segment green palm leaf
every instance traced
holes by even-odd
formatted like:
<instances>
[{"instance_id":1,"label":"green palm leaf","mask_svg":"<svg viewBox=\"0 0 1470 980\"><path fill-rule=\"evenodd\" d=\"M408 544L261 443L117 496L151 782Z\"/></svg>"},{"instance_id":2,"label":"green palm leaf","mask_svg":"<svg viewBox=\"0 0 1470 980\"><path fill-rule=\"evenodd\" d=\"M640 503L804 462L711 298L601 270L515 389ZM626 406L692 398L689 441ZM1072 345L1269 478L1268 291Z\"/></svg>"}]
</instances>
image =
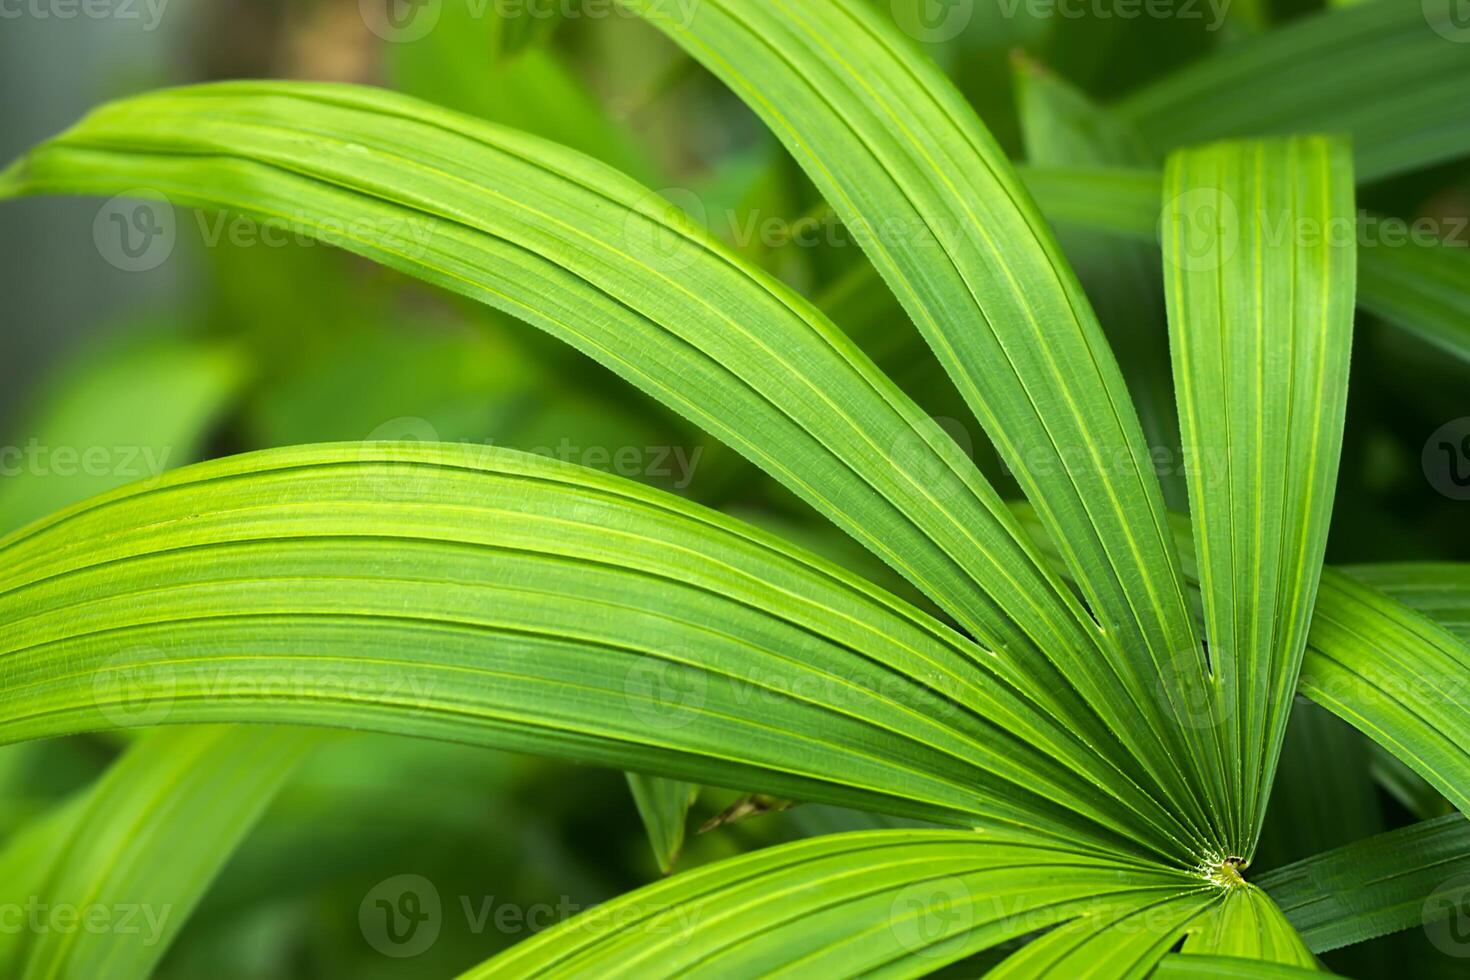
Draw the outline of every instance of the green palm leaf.
<instances>
[{"instance_id":1,"label":"green palm leaf","mask_svg":"<svg viewBox=\"0 0 1470 980\"><path fill-rule=\"evenodd\" d=\"M1431 783L1463 813L1470 814L1470 700L1463 693L1470 674L1470 642L1349 576L1325 573L1313 625L1311 646L1302 668L1301 691L1367 734Z\"/></svg>"},{"instance_id":2,"label":"green palm leaf","mask_svg":"<svg viewBox=\"0 0 1470 980\"><path fill-rule=\"evenodd\" d=\"M1383 564L1344 566L1343 572L1428 617L1437 624L1463 639L1470 641L1470 563L1387 563Z\"/></svg>"},{"instance_id":3,"label":"green palm leaf","mask_svg":"<svg viewBox=\"0 0 1470 980\"><path fill-rule=\"evenodd\" d=\"M1171 954L1162 960L1151 976L1155 980L1322 980L1336 975L1312 969L1229 956Z\"/></svg>"},{"instance_id":4,"label":"green palm leaf","mask_svg":"<svg viewBox=\"0 0 1470 980\"><path fill-rule=\"evenodd\" d=\"M1352 237L1354 202L1347 146L1323 139L1223 144L1174 154L1165 177L1165 280L1183 443L1188 448L1190 498L1214 686L1201 725L1219 730L1230 767L1237 811L1231 815L1233 856L1248 860L1254 853L1300 667L1323 558L1341 445L1351 341L1356 254ZM1201 222L1218 222L1201 234Z\"/></svg>"},{"instance_id":5,"label":"green palm leaf","mask_svg":"<svg viewBox=\"0 0 1470 980\"><path fill-rule=\"evenodd\" d=\"M1470 893L1470 823L1458 813L1364 839L1269 872L1260 878L1260 887L1270 894L1315 952L1329 951L1400 930L1421 927L1435 928L1444 918L1459 915L1459 906Z\"/></svg>"},{"instance_id":6,"label":"green palm leaf","mask_svg":"<svg viewBox=\"0 0 1470 980\"><path fill-rule=\"evenodd\" d=\"M18 945L6 949L7 975L28 979L105 977L125 980L147 978L208 887L295 765L327 734L262 727L218 726L153 733L136 742L95 786L45 824L51 833L46 847L31 853L45 856L45 871L28 881L39 893L15 896L17 903L39 902L41 908L57 910L46 920L54 926L26 935ZM68 906L82 919L68 927L58 916ZM9 847L32 849L40 842L21 838ZM0 866L9 860L9 852L0 855ZM7 878L7 890L21 883Z\"/></svg>"},{"instance_id":7,"label":"green palm leaf","mask_svg":"<svg viewBox=\"0 0 1470 980\"><path fill-rule=\"evenodd\" d=\"M1401 242L1392 234L1375 237L1360 233L1372 245L1358 249L1360 306L1464 359L1470 360L1470 330L1465 327L1467 305L1463 283L1470 280L1470 249L1457 242L1425 242L1405 228ZM1045 211L1054 221L1102 230L1140 241L1157 242L1160 192L1159 177L1155 173L1134 169L1094 170L1029 167L1022 175ZM1384 221L1370 214L1363 221Z\"/></svg>"},{"instance_id":8,"label":"green palm leaf","mask_svg":"<svg viewBox=\"0 0 1470 980\"><path fill-rule=\"evenodd\" d=\"M1262 888L1252 884L1231 890L1203 919L1196 931L1190 935L1181 948L1181 953L1233 957L1315 969L1315 958L1288 918Z\"/></svg>"},{"instance_id":9,"label":"green palm leaf","mask_svg":"<svg viewBox=\"0 0 1470 980\"><path fill-rule=\"evenodd\" d=\"M466 446L355 444L267 452L188 468L149 486L120 490L0 542L0 650L9 665L0 742L159 721L262 720L350 726L469 741L803 798L862 805L955 823L999 820L1126 852L1179 856L1172 818L1107 777L1106 761L1065 727L1049 723L1008 677L1015 667L890 596L741 523L620 479L534 456Z\"/></svg>"},{"instance_id":10,"label":"green palm leaf","mask_svg":"<svg viewBox=\"0 0 1470 980\"><path fill-rule=\"evenodd\" d=\"M684 842L686 818L690 808L698 797L699 788L696 784L630 772L626 775L636 806L645 826L659 868L666 874L671 872Z\"/></svg>"},{"instance_id":11,"label":"green palm leaf","mask_svg":"<svg viewBox=\"0 0 1470 980\"><path fill-rule=\"evenodd\" d=\"M1465 28L1453 19L1455 0L1375 0L1353 8L1320 14L1223 50L1126 98L1115 108L1160 154L1172 148L1217 138L1315 131L1344 132L1353 138L1356 170L1362 180L1376 179L1424 167L1470 152L1470 125L1463 108L1470 95L1470 61L1456 40L1465 40Z\"/></svg>"},{"instance_id":12,"label":"green palm leaf","mask_svg":"<svg viewBox=\"0 0 1470 980\"><path fill-rule=\"evenodd\" d=\"M1081 288L1016 174L974 112L933 64L915 54L893 25L858 0L723 2L700 3L679 17L652 2L631 4L730 86L785 144L866 252L921 332L1039 512L1058 537L1097 622L1085 642L1101 649L1082 663L1089 700L1203 833L1214 834L1225 790L1202 738L1173 721L1179 708L1153 680L1171 663L1187 679L1180 653L1197 647L1142 434L1120 373Z\"/></svg>"},{"instance_id":13,"label":"green palm leaf","mask_svg":"<svg viewBox=\"0 0 1470 980\"><path fill-rule=\"evenodd\" d=\"M1116 678L1105 666L1103 638L1070 593L1063 593L1010 521L1009 513L958 447L811 305L691 228L675 208L607 168L550 144L386 93L334 86L239 83L143 96L98 110L67 134L33 152L0 180L0 196L129 187L148 181L178 202L238 209L261 218L285 220L324 239L513 312L598 358L763 466L922 588L991 650L1011 653L1041 711L1075 726L1136 781L1148 780L1135 757L1151 760L1156 773L1171 772L1143 747L1130 754L1117 746L1132 728Z\"/></svg>"},{"instance_id":14,"label":"green palm leaf","mask_svg":"<svg viewBox=\"0 0 1470 980\"><path fill-rule=\"evenodd\" d=\"M1122 949L1106 955L1135 958L1140 967L1159 957L1193 910L1216 900L1197 878L1003 834L894 830L832 835L770 849L715 864L636 891L542 933L463 976L471 978L550 976L670 976L694 969L706 975L918 976L1031 931L1062 926L1050 935L1071 934L1072 923L1082 923L1089 937L1106 936ZM1035 942L994 975L1040 975L1026 953ZM1088 955L1104 951L1105 940L1098 939L1086 948ZM1132 919L1128 931L1098 929ZM1178 909L1177 914L1158 916L1160 905Z\"/></svg>"}]
</instances>

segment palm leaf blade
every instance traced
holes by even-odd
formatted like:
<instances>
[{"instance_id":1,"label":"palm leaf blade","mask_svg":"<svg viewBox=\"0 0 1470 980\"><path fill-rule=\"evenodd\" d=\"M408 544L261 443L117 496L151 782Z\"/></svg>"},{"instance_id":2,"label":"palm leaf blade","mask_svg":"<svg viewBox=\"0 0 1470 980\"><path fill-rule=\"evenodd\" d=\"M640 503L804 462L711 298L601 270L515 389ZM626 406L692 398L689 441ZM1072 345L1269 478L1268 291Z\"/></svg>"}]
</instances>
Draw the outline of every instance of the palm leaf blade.
<instances>
[{"instance_id":1,"label":"palm leaf blade","mask_svg":"<svg viewBox=\"0 0 1470 980\"><path fill-rule=\"evenodd\" d=\"M1128 97L1116 109L1160 151L1211 139L1325 130L1351 134L1355 149L1355 166L1363 180L1377 179L1461 156L1470 150L1470 126L1462 109L1470 93L1470 62L1455 41L1465 39L1452 0L1400 3L1382 0L1307 18L1216 54Z\"/></svg>"},{"instance_id":2,"label":"palm leaf blade","mask_svg":"<svg viewBox=\"0 0 1470 980\"><path fill-rule=\"evenodd\" d=\"M968 459L809 304L694 231L662 201L603 166L549 144L386 93L337 86L239 83L160 93L106 106L14 167L0 195L123 188L149 182L180 203L240 209L258 218L285 219L321 238L513 312L594 355L765 467L926 591L994 652L1044 716L1064 720L1103 755L1151 822L1168 828L1169 850L1199 851L1203 817L1170 818L1159 799L1190 795L1179 770L1159 752L1159 731L1137 733L1135 704L1107 657L1108 645L1077 602L1063 592ZM1153 688L1137 695L1153 705Z\"/></svg>"},{"instance_id":3,"label":"palm leaf blade","mask_svg":"<svg viewBox=\"0 0 1470 980\"><path fill-rule=\"evenodd\" d=\"M1403 929L1435 926L1435 916L1457 915L1456 906L1470 890L1470 823L1458 813L1364 839L1269 872L1260 878L1260 886L1276 900L1315 952L1325 952Z\"/></svg>"},{"instance_id":4,"label":"palm leaf blade","mask_svg":"<svg viewBox=\"0 0 1470 980\"><path fill-rule=\"evenodd\" d=\"M696 784L630 772L626 775L635 803L648 835L659 869L666 874L671 872L684 842L686 820L689 809L698 796L699 788Z\"/></svg>"},{"instance_id":5,"label":"palm leaf blade","mask_svg":"<svg viewBox=\"0 0 1470 980\"><path fill-rule=\"evenodd\" d=\"M695 969L707 975L916 976L1033 930L1075 921L1124 916L1173 897L1198 892L1199 882L1182 875L1044 846L1014 836L902 830L857 832L817 838L721 862L627 894L595 912L546 931L463 976L473 978L586 975L671 976ZM1047 869L1048 883L1037 885L1036 869ZM618 930L598 923L620 922Z\"/></svg>"},{"instance_id":6,"label":"palm leaf blade","mask_svg":"<svg viewBox=\"0 0 1470 980\"><path fill-rule=\"evenodd\" d=\"M205 720L254 720L352 726L476 742L799 798L862 805L957 823L996 819L1106 840L1111 848L1171 850L1168 820L1107 783L1105 762L1070 731L1047 723L1006 679L1006 662L879 590L743 524L632 483L538 457L467 445L350 444L266 452L193 467L73 509L0 542L0 649L9 667L0 740L12 741L122 725Z\"/></svg>"},{"instance_id":7,"label":"palm leaf blade","mask_svg":"<svg viewBox=\"0 0 1470 980\"><path fill-rule=\"evenodd\" d=\"M1369 247L1359 249L1358 300L1363 308L1462 358L1470 361L1470 330L1466 330L1467 312L1463 283L1470 281L1470 249L1457 242L1424 242L1404 225L1402 241L1396 231L1377 236L1359 231ZM1158 241L1159 175L1142 169L1087 170L1040 167L1023 170L1023 177L1051 219L1101 230L1129 239L1151 242ZM1369 215L1362 219L1368 222L1389 220Z\"/></svg>"},{"instance_id":8,"label":"palm leaf blade","mask_svg":"<svg viewBox=\"0 0 1470 980\"><path fill-rule=\"evenodd\" d=\"M1221 734L1235 789L1232 854L1248 859L1255 849L1296 683L1325 548L1345 416L1356 254L1350 231L1355 220L1347 146L1317 137L1281 141L1222 144L1172 155L1165 179L1165 279L1183 442L1190 450L1189 490L1217 703L1203 704L1200 724Z\"/></svg>"},{"instance_id":9,"label":"palm leaf blade","mask_svg":"<svg viewBox=\"0 0 1470 980\"><path fill-rule=\"evenodd\" d=\"M922 333L1039 512L1064 544L1065 556L1102 629L1085 641L1102 649L1078 666L1089 673L1088 698L1205 835L1224 800L1198 734L1172 724L1178 709L1154 678L1196 642L1163 517L1162 498L1124 381L1085 295L1012 167L969 106L933 64L914 54L894 25L857 0L804 5L778 0L724 0L673 11L654 1L632 5L732 88L785 144L860 243Z\"/></svg>"},{"instance_id":10,"label":"palm leaf blade","mask_svg":"<svg viewBox=\"0 0 1470 980\"><path fill-rule=\"evenodd\" d=\"M84 896L87 928L42 930L16 953L24 958L24 967L9 975L28 978L104 976L124 980L147 978L221 868L299 761L322 741L325 734L259 727L215 726L150 734L133 745L84 796L58 845L49 851L50 866L43 888L43 901L60 906ZM98 910L117 916L130 907L138 923L95 929Z\"/></svg>"}]
</instances>

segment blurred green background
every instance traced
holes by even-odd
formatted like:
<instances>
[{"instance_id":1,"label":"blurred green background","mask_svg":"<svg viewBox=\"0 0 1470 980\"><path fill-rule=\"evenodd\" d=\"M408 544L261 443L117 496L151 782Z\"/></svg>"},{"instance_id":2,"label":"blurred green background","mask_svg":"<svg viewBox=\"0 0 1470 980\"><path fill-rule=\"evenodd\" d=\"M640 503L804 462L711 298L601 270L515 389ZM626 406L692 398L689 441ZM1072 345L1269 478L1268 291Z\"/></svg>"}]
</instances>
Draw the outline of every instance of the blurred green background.
<instances>
[{"instance_id":1,"label":"blurred green background","mask_svg":"<svg viewBox=\"0 0 1470 980\"><path fill-rule=\"evenodd\" d=\"M110 486L203 458L294 443L388 438L492 442L617 472L769 525L915 598L769 479L594 363L506 317L323 246L182 210L172 212L172 247L132 263L107 241L104 202L31 200L0 207L0 429L0 531L13 528ZM498 16L495 0L427 0L438 20L422 37L385 40L370 0L143 0L94 16L28 0L0 21L0 157L9 160L105 99L163 85L243 76L324 79L385 85L572 145L657 187L723 239L829 309L1005 489L1015 491L947 383L799 170L746 109L701 68L636 19L570 0L516 2L517 16ZM355 735L317 752L276 800L170 952L159 975L182 978L450 976L541 927L659 875L623 776L468 748ZM1329 561L1470 559L1466 502L1445 494L1420 459L1432 432L1470 414L1470 363L1362 313L1358 325L1346 441ZM1037 16L1035 4L975 0L962 30L927 46L1016 159L1026 157L1016 78L1059 77L1106 103L1209 53L1322 12L1313 0L1234 0L1216 17L1122 18L1103 0L1076 17ZM1313 764L1325 753L1363 771L1391 766L1339 722L1303 708L1283 763L1279 829L1264 842L1262 864L1288 860L1441 810L1427 788L1401 773L1338 785ZM0 749L0 833L94 780L123 744L101 736ZM428 879L444 905L439 939L413 959L385 955L359 927L359 908L379 882L406 873ZM1407 219L1429 216L1450 227L1470 209L1470 169L1461 158L1372 182L1361 190L1365 206ZM865 825L869 817L799 806L693 835L679 868L804 834ZM1135 305L1108 321L1111 282L1088 271L1097 243L1063 238L1117 343L1159 360L1166 352L1162 319ZM1328 957L1353 976L1390 975L1425 944L1415 932ZM735 792L705 790L690 820L695 828L736 800ZM1166 410L1151 430L1170 440Z\"/></svg>"}]
</instances>

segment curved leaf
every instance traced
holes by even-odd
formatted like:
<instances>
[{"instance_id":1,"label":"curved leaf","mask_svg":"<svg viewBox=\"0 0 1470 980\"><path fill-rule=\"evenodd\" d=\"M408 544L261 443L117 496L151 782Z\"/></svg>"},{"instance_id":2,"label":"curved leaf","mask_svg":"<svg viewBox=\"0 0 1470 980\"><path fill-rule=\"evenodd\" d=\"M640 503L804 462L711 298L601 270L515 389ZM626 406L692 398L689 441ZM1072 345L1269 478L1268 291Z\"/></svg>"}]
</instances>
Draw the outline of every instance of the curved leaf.
<instances>
[{"instance_id":1,"label":"curved leaf","mask_svg":"<svg viewBox=\"0 0 1470 980\"><path fill-rule=\"evenodd\" d=\"M1020 823L1132 853L1169 850L1168 839L1135 799L1108 783L1100 758L1070 731L1046 722L1006 679L1007 662L860 580L736 521L624 480L539 457L480 447L421 444L348 444L265 452L196 466L76 507L0 542L0 655L8 671L0 699L0 742L163 721L260 720L360 727L499 746L801 798L856 804L950 822Z\"/></svg>"},{"instance_id":2,"label":"curved leaf","mask_svg":"<svg viewBox=\"0 0 1470 980\"><path fill-rule=\"evenodd\" d=\"M1458 907L1470 893L1470 821L1458 813L1361 840L1266 873L1259 880L1260 887L1272 896L1315 952L1324 952L1371 939L1395 931L1434 924L1440 918L1461 914Z\"/></svg>"},{"instance_id":3,"label":"curved leaf","mask_svg":"<svg viewBox=\"0 0 1470 980\"><path fill-rule=\"evenodd\" d=\"M22 162L0 194L46 193L148 180L176 202L246 210L253 216L299 223L310 233L524 317L604 362L763 465L972 621L994 615L943 547L930 540L969 536L962 526L993 527L979 478L963 470L964 459L923 428L926 420L810 306L692 229L673 206L601 164L546 142L385 92L341 86L238 83L160 93L106 106ZM900 449L924 475L945 486L945 500L892 464Z\"/></svg>"},{"instance_id":4,"label":"curved leaf","mask_svg":"<svg viewBox=\"0 0 1470 980\"><path fill-rule=\"evenodd\" d=\"M1048 932L1022 948L987 974L987 978L1012 980L1090 976L1132 978L1147 976L1160 959L1183 939L1194 922L1217 906L1223 893L1211 888L1176 896L1147 895L1127 905L1115 905L1075 919Z\"/></svg>"},{"instance_id":5,"label":"curved leaf","mask_svg":"<svg viewBox=\"0 0 1470 980\"><path fill-rule=\"evenodd\" d=\"M207 888L299 760L326 737L326 733L259 727L218 726L153 733L135 743L73 809L46 854L50 865L36 895L29 896L47 927L27 935L16 952L24 966L9 975L27 979L105 977L123 980L147 978Z\"/></svg>"},{"instance_id":6,"label":"curved leaf","mask_svg":"<svg viewBox=\"0 0 1470 980\"><path fill-rule=\"evenodd\" d=\"M151 184L179 202L239 208L255 216L283 218L317 236L514 312L597 356L769 470L926 591L988 647L1036 712L1063 721L1108 762L1177 854L1205 849L1199 816L1178 827L1159 800L1188 794L1179 770L1136 723L1138 705L1116 673L1108 639L1036 556L995 494L957 447L810 305L671 215L673 209L612 170L550 144L387 93L337 86L239 82L143 96L100 108L70 132L33 152L0 180L0 196ZM1151 705L1160 698L1153 684L1139 695Z\"/></svg>"},{"instance_id":7,"label":"curved leaf","mask_svg":"<svg viewBox=\"0 0 1470 980\"><path fill-rule=\"evenodd\" d=\"M1149 781L1117 735L1136 729L1101 655L1097 630L1019 536L1004 506L955 444L807 302L693 229L672 206L601 165L551 144L387 93L341 86L243 83L200 87L129 99L97 110L70 132L34 151L0 180L0 196L152 185L177 202L242 209L253 216L288 221L299 229L515 313L595 356L766 468L926 591L991 650L1011 652L1038 709L1075 727L1134 782ZM1110 705L1111 728L1089 705Z\"/></svg>"},{"instance_id":8,"label":"curved leaf","mask_svg":"<svg viewBox=\"0 0 1470 980\"><path fill-rule=\"evenodd\" d=\"M1234 957L1315 969L1315 958L1287 917L1267 893L1254 884L1229 890L1222 901L1201 918L1181 949L1184 954Z\"/></svg>"},{"instance_id":9,"label":"curved leaf","mask_svg":"<svg viewBox=\"0 0 1470 980\"><path fill-rule=\"evenodd\" d=\"M1463 110L1470 95L1470 60L1464 57L1465 28L1455 17L1457 0L1380 1L1309 17L1238 45L1232 45L1126 98L1116 110L1159 151L1217 138L1328 131L1350 133L1361 179L1378 179L1470 153L1470 121Z\"/></svg>"},{"instance_id":10,"label":"curved leaf","mask_svg":"<svg viewBox=\"0 0 1470 980\"><path fill-rule=\"evenodd\" d=\"M1171 954L1164 958L1150 976L1156 980L1323 980L1337 975L1321 971L1282 964L1229 956Z\"/></svg>"},{"instance_id":11,"label":"curved leaf","mask_svg":"<svg viewBox=\"0 0 1470 980\"><path fill-rule=\"evenodd\" d=\"M824 836L731 859L632 892L536 936L464 975L468 978L552 976L674 976L693 970L712 976L917 976L1027 933L1073 922L1118 921L1163 903L1192 908L1214 898L1197 878L1003 835L893 829ZM1158 943L1173 931L1173 917L1165 927L1150 917L1129 935Z\"/></svg>"},{"instance_id":12,"label":"curved leaf","mask_svg":"<svg viewBox=\"0 0 1470 980\"><path fill-rule=\"evenodd\" d=\"M799 3L788 0L708 0L676 15L652 0L632 0L631 5L729 85L788 147L894 291L1057 539L1100 627L1087 640L1103 649L1078 666L1089 680L1087 696L1202 834L1218 838L1224 791L1200 733L1173 723L1183 706L1155 678L1167 667L1202 684L1203 658L1187 666L1183 656L1198 648L1144 440L1122 377L1082 289L1014 170L968 104L934 64L916 55L896 27L859 0Z\"/></svg>"},{"instance_id":13,"label":"curved leaf","mask_svg":"<svg viewBox=\"0 0 1470 980\"><path fill-rule=\"evenodd\" d=\"M1412 241L1395 248L1381 242L1376 248L1362 249L1360 303L1363 308L1389 322L1412 332L1445 351L1470 361L1470 263L1470 239L1454 243L1426 244Z\"/></svg>"},{"instance_id":14,"label":"curved leaf","mask_svg":"<svg viewBox=\"0 0 1470 980\"><path fill-rule=\"evenodd\" d=\"M1470 563L1393 563L1344 566L1341 570L1353 578L1363 582L1389 597L1421 613L1462 639L1470 643Z\"/></svg>"},{"instance_id":15,"label":"curved leaf","mask_svg":"<svg viewBox=\"0 0 1470 980\"><path fill-rule=\"evenodd\" d=\"M1470 644L1418 613L1342 573L1324 572L1300 684L1300 691L1363 731L1424 777L1463 813L1470 814L1470 698L1466 692L1470 679Z\"/></svg>"},{"instance_id":16,"label":"curved leaf","mask_svg":"<svg viewBox=\"0 0 1470 980\"><path fill-rule=\"evenodd\" d=\"M1463 285L1470 277L1470 248L1461 242L1425 243L1405 225L1402 238L1387 230L1373 237L1360 230L1358 301L1362 308L1464 359L1470 360L1470 332L1465 325L1470 314ZM1128 169L1098 170L1046 168L1024 168L1023 179L1051 220L1110 232L1135 241L1157 241L1160 193L1159 175L1148 171ZM1387 221L1371 214L1359 214L1360 223Z\"/></svg>"}]
</instances>

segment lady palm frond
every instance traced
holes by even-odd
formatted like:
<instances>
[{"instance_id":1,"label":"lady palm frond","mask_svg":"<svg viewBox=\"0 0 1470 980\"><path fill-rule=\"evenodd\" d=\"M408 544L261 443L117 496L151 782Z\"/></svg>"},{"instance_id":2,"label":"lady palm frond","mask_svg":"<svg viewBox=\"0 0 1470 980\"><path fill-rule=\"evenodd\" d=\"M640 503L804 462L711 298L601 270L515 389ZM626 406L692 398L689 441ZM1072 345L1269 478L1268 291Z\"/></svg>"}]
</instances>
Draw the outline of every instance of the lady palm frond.
<instances>
[{"instance_id":1,"label":"lady palm frond","mask_svg":"<svg viewBox=\"0 0 1470 980\"><path fill-rule=\"evenodd\" d=\"M858 241L1014 474L1030 507L1009 506L965 454L814 304L722 245L641 184L573 150L389 92L316 83L226 83L150 93L103 106L5 172L0 196L155 189L173 203L290 221L333 244L511 313L579 348L744 454L919 588L958 628L766 531L631 482L515 453L453 445L337 444L255 453L191 467L60 512L0 541L0 652L6 659L0 742L163 722L263 722L362 728L535 752L670 778L881 811L947 826L823 836L680 874L545 932L468 975L922 974L974 956L997 976L1295 976L1316 966L1313 954L1364 928L1353 912L1297 930L1309 887L1286 871L1261 888L1249 872L1297 689L1376 738L1464 810L1470 724L1462 698L1416 704L1392 683L1408 673L1449 676L1470 667L1467 641L1416 609L1413 581L1322 569L1343 429L1357 264L1353 161L1345 139L1316 135L1234 140L1174 150L1158 176L1138 175L1162 219L1162 272L1192 524L1168 514L1130 391L1096 314L1022 177L947 79L859 0L707 0L693 7L632 0L634 8L728 84L780 138ZM1196 104L1163 88L1118 107L1142 156L1172 149L1175 118ZM92 968L96 949L45 937L15 955L36 976ZM689 787L638 780L641 807L665 819L663 855L677 850ZM146 741L127 756L141 799L172 777ZM1112 165L1105 145L1059 148L1056 165ZM1320 859L1339 876L1392 843ZM1187 92L1240 69L1220 61L1176 83ZM1041 201L1086 175L1031 173ZM1358 155L1372 174L1392 172L1402 146ZM1031 138L1056 125L1056 92L1036 104ZM279 735L234 748L277 760ZM1152 254L1136 250L1107 268L1136 268Z\"/></svg>"}]
</instances>

